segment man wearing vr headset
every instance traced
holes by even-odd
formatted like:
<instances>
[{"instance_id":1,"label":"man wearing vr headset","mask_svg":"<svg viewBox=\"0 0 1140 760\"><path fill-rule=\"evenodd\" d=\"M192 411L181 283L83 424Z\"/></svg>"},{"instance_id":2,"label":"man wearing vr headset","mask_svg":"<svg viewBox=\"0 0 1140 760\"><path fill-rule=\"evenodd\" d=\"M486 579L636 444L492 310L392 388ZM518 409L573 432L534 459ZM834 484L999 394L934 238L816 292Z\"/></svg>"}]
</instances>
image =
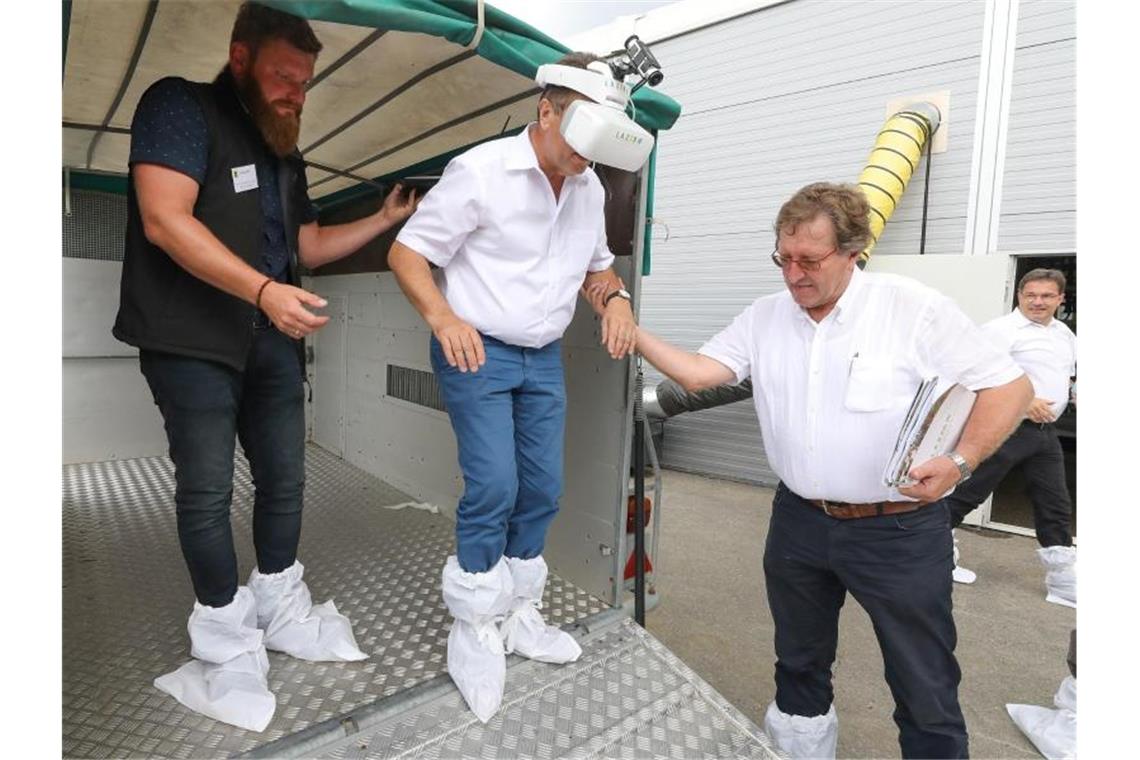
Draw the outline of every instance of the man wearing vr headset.
<instances>
[{"instance_id":1,"label":"man wearing vr headset","mask_svg":"<svg viewBox=\"0 0 1140 760\"><path fill-rule=\"evenodd\" d=\"M447 559L442 575L443 597L454 619L448 642L448 671L478 719L487 722L500 707L505 680L505 652L553 663L576 661L582 650L570 635L546 624L539 612L548 569L541 552L562 491L565 396L560 339L572 319L580 287L604 283L601 342L615 360L632 353L636 328L629 296L614 273L605 233L604 189L589 164L596 159L633 171L646 159L653 139L623 114L629 88L613 79L606 64L590 54L574 53L539 70L537 81L545 86L538 103L537 119L518 135L484 143L453 159L401 232L389 253L389 264L405 293L432 329L431 359L454 430L465 487L457 508L457 553ZM624 150L615 137L616 125L644 141ZM434 282L429 262L441 269L440 288Z\"/></svg>"}]
</instances>

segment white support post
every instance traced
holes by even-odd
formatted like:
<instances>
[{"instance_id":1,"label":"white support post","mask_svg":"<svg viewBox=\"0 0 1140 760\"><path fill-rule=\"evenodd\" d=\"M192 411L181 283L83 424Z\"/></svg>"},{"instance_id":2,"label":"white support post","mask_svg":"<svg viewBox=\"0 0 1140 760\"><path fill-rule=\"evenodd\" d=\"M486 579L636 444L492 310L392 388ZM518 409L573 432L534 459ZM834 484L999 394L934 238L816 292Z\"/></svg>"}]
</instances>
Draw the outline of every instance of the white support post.
<instances>
[{"instance_id":1,"label":"white support post","mask_svg":"<svg viewBox=\"0 0 1140 760\"><path fill-rule=\"evenodd\" d=\"M997 246L1011 90L1019 8L1019 0L987 0L979 71L977 112L976 116L964 253L968 255L984 255L994 252Z\"/></svg>"}]
</instances>

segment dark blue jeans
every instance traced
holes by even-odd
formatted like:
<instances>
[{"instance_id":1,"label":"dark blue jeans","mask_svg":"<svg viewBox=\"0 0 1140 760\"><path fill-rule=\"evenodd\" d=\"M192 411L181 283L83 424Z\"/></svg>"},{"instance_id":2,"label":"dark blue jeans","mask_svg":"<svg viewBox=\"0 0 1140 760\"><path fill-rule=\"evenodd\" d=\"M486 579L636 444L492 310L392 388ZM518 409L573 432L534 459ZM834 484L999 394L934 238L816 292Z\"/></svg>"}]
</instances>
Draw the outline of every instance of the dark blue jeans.
<instances>
[{"instance_id":1,"label":"dark blue jeans","mask_svg":"<svg viewBox=\"0 0 1140 760\"><path fill-rule=\"evenodd\" d=\"M140 352L140 366L163 417L176 479L175 501L179 540L199 603L222 607L232 601L238 586L238 573L230 521L236 434L248 460L254 485L253 536L259 571L277 573L294 564L300 532L304 478L304 442L305 432L302 375L294 342L272 327L255 329L244 373L217 362L146 350Z\"/></svg>"},{"instance_id":2,"label":"dark blue jeans","mask_svg":"<svg viewBox=\"0 0 1140 760\"><path fill-rule=\"evenodd\" d=\"M562 489L564 434L566 398L559 340L538 349L515 346L484 336L486 363L476 372L462 372L448 365L437 339L431 338L431 359L456 438L460 465L464 479L464 491L457 507L456 535L458 563L466 572L487 572L504 556L529 560L542 554L549 525L557 511Z\"/></svg>"},{"instance_id":3,"label":"dark blue jeans","mask_svg":"<svg viewBox=\"0 0 1140 760\"><path fill-rule=\"evenodd\" d=\"M764 559L767 594L775 626L777 707L785 713L810 717L825 714L833 700L831 668L837 651L839 612L849 591L870 616L884 660L886 679L896 704L894 714L903 758L967 758L967 733L957 694L961 673L954 655L956 636L951 597L952 539L948 506L941 500L911 513L847 520L831 518L780 484L775 497Z\"/></svg>"}]
</instances>

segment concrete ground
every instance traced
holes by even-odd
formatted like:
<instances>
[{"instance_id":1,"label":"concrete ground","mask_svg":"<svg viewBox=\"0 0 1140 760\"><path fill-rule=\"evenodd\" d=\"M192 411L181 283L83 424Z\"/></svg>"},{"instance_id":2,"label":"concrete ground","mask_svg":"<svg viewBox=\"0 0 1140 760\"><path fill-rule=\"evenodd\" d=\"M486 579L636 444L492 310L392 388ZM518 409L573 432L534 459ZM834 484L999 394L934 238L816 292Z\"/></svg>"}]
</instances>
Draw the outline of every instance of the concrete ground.
<instances>
[{"instance_id":1,"label":"concrete ground","mask_svg":"<svg viewBox=\"0 0 1140 760\"><path fill-rule=\"evenodd\" d=\"M655 581L662 599L647 615L646 628L759 725L774 694L773 628L766 601L761 561L771 511L772 489L664 470L664 505ZM979 580L971 586L954 585L954 604L959 640L957 653L963 673L960 698L970 735L970 754L976 758L1035 758L1040 756L1007 716L1005 703L1052 705L1052 697L1068 670L1065 662L1070 632L1075 625L1075 610L1044 602L1043 571L1035 555L1035 539L987 530L958 529L962 565L978 572ZM834 670L835 701L840 723L838 755L846 758L899 757L896 727L891 717L893 702L883 677L882 661L868 616L850 596L841 613L839 650Z\"/></svg>"}]
</instances>

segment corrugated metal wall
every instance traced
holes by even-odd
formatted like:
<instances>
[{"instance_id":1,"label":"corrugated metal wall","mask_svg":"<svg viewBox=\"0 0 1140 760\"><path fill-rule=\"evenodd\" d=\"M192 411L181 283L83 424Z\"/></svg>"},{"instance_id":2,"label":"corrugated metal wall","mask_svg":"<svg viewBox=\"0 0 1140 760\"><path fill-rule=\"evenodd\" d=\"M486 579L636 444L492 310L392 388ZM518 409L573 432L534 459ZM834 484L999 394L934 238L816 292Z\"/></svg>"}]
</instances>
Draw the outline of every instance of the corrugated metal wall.
<instances>
[{"instance_id":1,"label":"corrugated metal wall","mask_svg":"<svg viewBox=\"0 0 1140 760\"><path fill-rule=\"evenodd\" d=\"M660 225L655 230L652 275L646 279L641 316L645 326L679 345L694 350L755 298L783 287L779 272L767 258L775 243L770 227L780 204L801 185L818 180L855 181L886 115L887 103L899 96L950 90L949 150L934 157L926 253L961 254L964 242L985 5L977 2L843 2L796 0L655 44L654 49L667 74L661 89L684 104L681 119L660 140L654 217L669 225L668 241ZM759 431L751 401L672 419L666 423L663 459L667 467L756 482L773 483L759 440ZM922 210L922 173L918 174L880 241L875 256L917 252Z\"/></svg>"},{"instance_id":2,"label":"corrugated metal wall","mask_svg":"<svg viewBox=\"0 0 1140 760\"><path fill-rule=\"evenodd\" d=\"M1076 101L1075 82L1076 32L1075 3L1055 0L1021 0L1017 31L998 238L999 250L1010 252L1037 251L1076 252Z\"/></svg>"}]
</instances>

